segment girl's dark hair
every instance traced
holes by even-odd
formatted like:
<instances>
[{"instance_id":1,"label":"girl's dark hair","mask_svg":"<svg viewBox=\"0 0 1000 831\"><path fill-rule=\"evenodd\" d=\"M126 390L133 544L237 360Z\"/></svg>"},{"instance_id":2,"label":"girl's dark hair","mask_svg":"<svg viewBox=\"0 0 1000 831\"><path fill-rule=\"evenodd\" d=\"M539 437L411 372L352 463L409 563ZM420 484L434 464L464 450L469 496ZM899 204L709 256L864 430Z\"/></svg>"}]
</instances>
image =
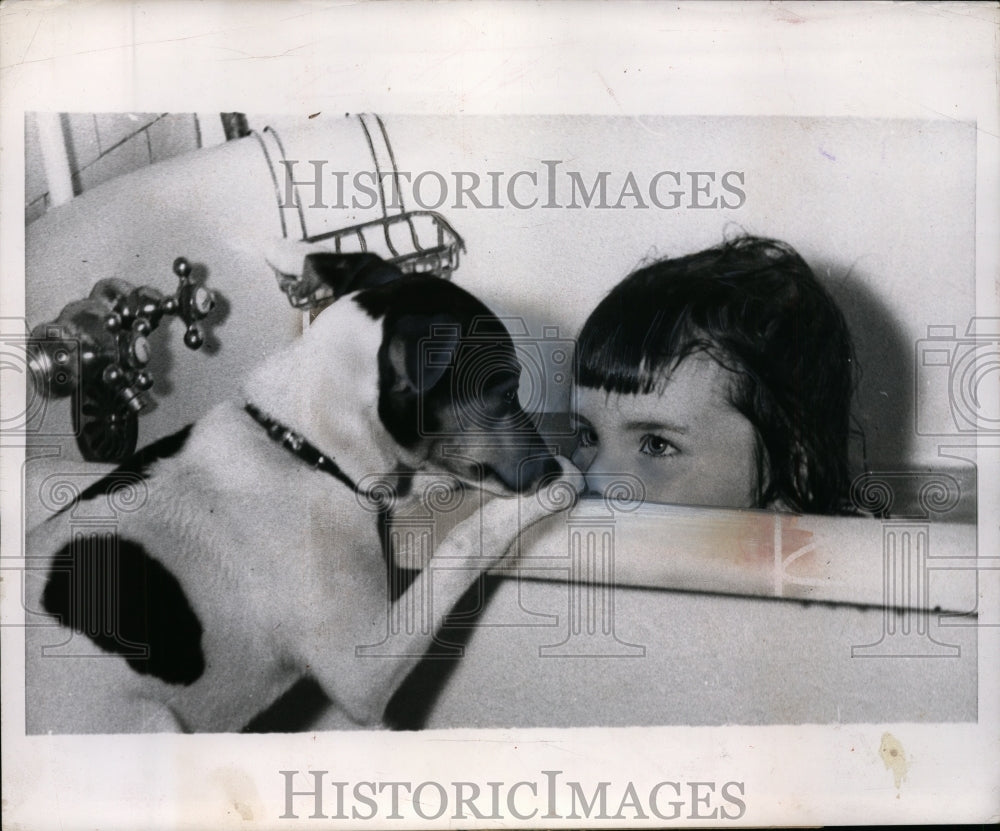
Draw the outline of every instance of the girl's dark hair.
<instances>
[{"instance_id":1,"label":"girl's dark hair","mask_svg":"<svg viewBox=\"0 0 1000 831\"><path fill-rule=\"evenodd\" d=\"M844 510L849 483L848 454L851 397L854 385L854 354L849 331L841 311L794 248L776 240L742 236L692 255L658 261L640 268L617 285L589 316L578 338L577 381L580 386L622 394L651 393L685 357L703 352L737 375L728 395L732 406L750 421L757 433L758 508L777 502L795 512L838 513Z\"/></svg>"}]
</instances>

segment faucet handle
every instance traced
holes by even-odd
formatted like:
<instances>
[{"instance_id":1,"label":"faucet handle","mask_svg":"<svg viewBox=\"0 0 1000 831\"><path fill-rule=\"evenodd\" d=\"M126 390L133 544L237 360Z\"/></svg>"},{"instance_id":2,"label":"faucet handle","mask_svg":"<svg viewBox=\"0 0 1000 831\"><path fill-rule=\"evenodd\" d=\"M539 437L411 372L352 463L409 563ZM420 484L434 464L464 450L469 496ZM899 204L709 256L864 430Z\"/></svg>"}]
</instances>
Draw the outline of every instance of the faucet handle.
<instances>
[{"instance_id":1,"label":"faucet handle","mask_svg":"<svg viewBox=\"0 0 1000 831\"><path fill-rule=\"evenodd\" d=\"M191 263L179 256L172 266L179 283L175 293L169 296L150 286L135 286L119 278L105 278L96 283L87 298L66 305L55 320L34 328L29 343L29 361L33 377L41 379L39 392L46 397L73 396L73 413L78 445L86 460L119 461L134 452L137 435L136 418L146 405L145 394L155 382L147 367L153 354L149 338L165 316L179 316L186 324L184 344L196 350L205 342L199 324L215 307L215 294L193 280Z\"/></svg>"},{"instance_id":2,"label":"faucet handle","mask_svg":"<svg viewBox=\"0 0 1000 831\"><path fill-rule=\"evenodd\" d=\"M184 340L185 345L192 350L198 350L204 343L204 336L197 322L205 318L214 308L216 302L215 293L192 281L192 269L186 258L178 257L173 264L173 270L180 282L176 297L170 299L168 313L178 314L187 325Z\"/></svg>"}]
</instances>

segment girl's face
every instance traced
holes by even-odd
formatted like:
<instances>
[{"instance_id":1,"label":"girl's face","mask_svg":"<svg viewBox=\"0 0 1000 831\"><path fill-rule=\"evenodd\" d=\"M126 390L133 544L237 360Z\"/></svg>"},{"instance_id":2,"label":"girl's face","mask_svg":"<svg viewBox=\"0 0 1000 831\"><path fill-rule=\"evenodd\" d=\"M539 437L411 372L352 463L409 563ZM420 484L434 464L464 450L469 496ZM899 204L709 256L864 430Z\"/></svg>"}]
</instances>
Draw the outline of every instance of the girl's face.
<instances>
[{"instance_id":1,"label":"girl's face","mask_svg":"<svg viewBox=\"0 0 1000 831\"><path fill-rule=\"evenodd\" d=\"M755 432L750 422L729 403L728 392L735 376L707 355L694 355L683 360L662 387L662 391L635 395L609 394L602 390L581 387L577 391L578 416L583 439L572 460L586 473L588 491L600 493L614 480L616 474L631 473L643 482L646 501L734 508L754 508L757 490L757 467L755 453Z\"/></svg>"}]
</instances>

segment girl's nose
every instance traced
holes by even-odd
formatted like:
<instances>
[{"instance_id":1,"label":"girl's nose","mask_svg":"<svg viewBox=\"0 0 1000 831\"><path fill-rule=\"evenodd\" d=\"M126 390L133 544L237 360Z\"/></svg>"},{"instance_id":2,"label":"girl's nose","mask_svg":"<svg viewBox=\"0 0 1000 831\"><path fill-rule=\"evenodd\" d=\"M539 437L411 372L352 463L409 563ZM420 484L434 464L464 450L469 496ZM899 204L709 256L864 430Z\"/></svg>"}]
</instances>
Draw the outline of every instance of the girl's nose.
<instances>
[{"instance_id":1,"label":"girl's nose","mask_svg":"<svg viewBox=\"0 0 1000 831\"><path fill-rule=\"evenodd\" d=\"M584 474L586 488L581 496L593 498L604 498L617 505L622 506L634 502L641 502L645 500L646 487L638 474L631 472L617 459L601 454Z\"/></svg>"}]
</instances>

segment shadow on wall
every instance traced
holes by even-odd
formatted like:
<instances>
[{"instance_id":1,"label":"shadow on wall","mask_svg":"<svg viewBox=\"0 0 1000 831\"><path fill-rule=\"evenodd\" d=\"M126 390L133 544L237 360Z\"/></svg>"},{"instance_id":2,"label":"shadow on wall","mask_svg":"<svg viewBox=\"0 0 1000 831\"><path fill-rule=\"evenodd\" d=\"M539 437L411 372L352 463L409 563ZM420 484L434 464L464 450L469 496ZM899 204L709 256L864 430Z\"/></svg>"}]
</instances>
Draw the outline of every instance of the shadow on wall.
<instances>
[{"instance_id":1,"label":"shadow on wall","mask_svg":"<svg viewBox=\"0 0 1000 831\"><path fill-rule=\"evenodd\" d=\"M871 275L861 274L838 263L818 261L813 268L845 315L853 340L859 368L853 409L856 427L863 431L864 439L858 438L851 443L851 469L858 473L863 469L899 469L910 457L914 422L913 349L903 326L880 297L870 287L878 283Z\"/></svg>"},{"instance_id":2,"label":"shadow on wall","mask_svg":"<svg viewBox=\"0 0 1000 831\"><path fill-rule=\"evenodd\" d=\"M183 321L174 317L166 317L159 326L166 330L161 336L159 332L154 337L150 361L147 370L155 380L151 393L145 397L147 405L144 414L152 412L161 400L175 393L176 386L172 379L172 369L176 362L175 354L177 350L189 351L182 344L185 328ZM192 278L195 284L213 290L215 304L208 317L199 321L197 325L205 339L199 351L206 356L214 356L224 348L224 341L217 333L226 323L231 313L231 304L226 294L211 282L209 270L204 263L197 262L192 264Z\"/></svg>"},{"instance_id":3,"label":"shadow on wall","mask_svg":"<svg viewBox=\"0 0 1000 831\"><path fill-rule=\"evenodd\" d=\"M851 439L850 464L852 477L864 472L886 473L899 471L913 475L893 481L894 499L892 515L922 514L924 503L919 488L929 480L920 477L935 470L950 476L958 490L958 503L939 518L955 522L976 522L978 517L978 478L976 465L955 458L915 465L917 404L916 345L904 324L870 287L878 284L875 276L819 259L814 265L815 271L843 311L853 338L859 368L853 410L855 424L864 434Z\"/></svg>"}]
</instances>

